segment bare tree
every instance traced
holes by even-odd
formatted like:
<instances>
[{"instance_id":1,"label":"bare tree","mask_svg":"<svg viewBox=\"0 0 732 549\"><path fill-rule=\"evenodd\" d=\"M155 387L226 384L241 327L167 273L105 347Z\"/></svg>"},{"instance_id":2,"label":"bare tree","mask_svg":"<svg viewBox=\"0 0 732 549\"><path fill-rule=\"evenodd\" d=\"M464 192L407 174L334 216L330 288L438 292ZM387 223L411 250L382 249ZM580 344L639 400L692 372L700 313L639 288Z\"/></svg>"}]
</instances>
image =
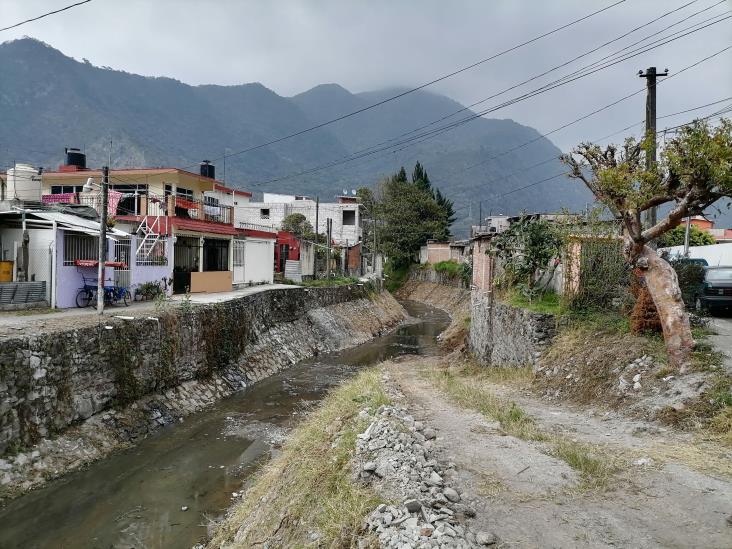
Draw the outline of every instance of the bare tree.
<instances>
[{"instance_id":1,"label":"bare tree","mask_svg":"<svg viewBox=\"0 0 732 549\"><path fill-rule=\"evenodd\" d=\"M720 198L732 196L732 122L724 119L714 128L706 122L698 121L681 129L677 136L666 145L659 162L646 167L646 150L650 140L638 142L631 138L621 146L611 145L603 149L593 143L583 143L561 159L571 168L570 177L580 179L623 223L625 235L624 255L630 264L644 271L646 283L660 317L670 363L682 372L687 369L694 343L675 270L647 244L681 223L684 217L701 213ZM666 203L671 203L671 211L653 226L644 228L641 221L643 212Z\"/></svg>"}]
</instances>

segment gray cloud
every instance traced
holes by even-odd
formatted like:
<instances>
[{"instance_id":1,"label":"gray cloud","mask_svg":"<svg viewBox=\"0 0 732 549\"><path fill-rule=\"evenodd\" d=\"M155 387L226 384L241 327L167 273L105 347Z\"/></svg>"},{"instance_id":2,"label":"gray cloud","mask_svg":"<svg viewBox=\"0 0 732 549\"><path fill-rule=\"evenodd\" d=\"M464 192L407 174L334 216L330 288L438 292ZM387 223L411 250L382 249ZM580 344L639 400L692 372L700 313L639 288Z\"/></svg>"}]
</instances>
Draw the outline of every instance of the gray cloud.
<instances>
[{"instance_id":1,"label":"gray cloud","mask_svg":"<svg viewBox=\"0 0 732 549\"><path fill-rule=\"evenodd\" d=\"M412 86L466 65L611 3L574 0L539 2L532 0L463 1L419 0L236 1L232 0L95 0L89 4L0 34L0 41L32 35L75 58L87 58L94 64L146 75L169 76L191 84L260 82L282 95L293 95L320 83L335 82L355 92L390 86ZM500 118L510 118L544 132L641 88L645 83L636 76L637 71L653 64L672 73L732 43L732 19L579 81L491 115ZM630 0L588 21L434 86L433 90L467 104L485 97L613 38L687 1ZM658 114L676 111L732 95L732 50L659 86ZM550 137L565 150L581 140L597 138L644 118L644 95L640 94L615 107ZM66 0L3 0L0 6L0 21L9 24L68 4ZM710 4L716 0L702 0L632 36L639 38ZM726 2L691 22L731 9L732 2ZM669 125L687 121L691 114L663 121Z\"/></svg>"}]
</instances>

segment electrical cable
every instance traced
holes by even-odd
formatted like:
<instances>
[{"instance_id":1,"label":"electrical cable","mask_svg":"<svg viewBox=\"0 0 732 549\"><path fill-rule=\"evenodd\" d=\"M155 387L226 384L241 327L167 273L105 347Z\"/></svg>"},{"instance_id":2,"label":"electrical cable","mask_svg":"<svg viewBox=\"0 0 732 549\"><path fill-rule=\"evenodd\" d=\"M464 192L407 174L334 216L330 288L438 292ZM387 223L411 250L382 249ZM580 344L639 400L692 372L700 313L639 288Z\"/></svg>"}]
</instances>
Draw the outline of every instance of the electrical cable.
<instances>
[{"instance_id":1,"label":"electrical cable","mask_svg":"<svg viewBox=\"0 0 732 549\"><path fill-rule=\"evenodd\" d=\"M60 9L45 13L39 16L25 20L15 24L2 28L0 28L0 32L12 29L20 26L49 16L55 14L62 12L81 5L91 2L93 0L85 0L72 4Z\"/></svg>"}]
</instances>

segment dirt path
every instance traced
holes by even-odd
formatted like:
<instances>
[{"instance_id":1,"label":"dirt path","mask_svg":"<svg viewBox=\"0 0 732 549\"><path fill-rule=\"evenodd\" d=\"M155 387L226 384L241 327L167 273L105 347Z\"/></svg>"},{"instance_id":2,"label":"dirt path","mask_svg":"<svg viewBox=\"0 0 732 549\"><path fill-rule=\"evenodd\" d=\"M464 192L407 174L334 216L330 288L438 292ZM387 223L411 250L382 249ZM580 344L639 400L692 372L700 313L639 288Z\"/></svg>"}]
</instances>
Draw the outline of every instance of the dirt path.
<instances>
[{"instance_id":1,"label":"dirt path","mask_svg":"<svg viewBox=\"0 0 732 549\"><path fill-rule=\"evenodd\" d=\"M604 489L585 489L578 473L563 461L547 454L543 443L526 441L504 434L498 424L477 413L455 406L422 374L425 370L436 367L442 359L415 358L388 365L391 376L413 414L436 429L443 459L456 463L455 482L477 513L474 528L495 532L507 547L565 548L570 547L613 547L732 548L732 525L727 521L732 513L732 485L725 477L695 471L685 464L691 459L730 460L730 455L706 455L687 438L640 422L632 422L618 416L595 415L588 411L548 405L515 389L496 386L492 388L495 394L512 399L534 418L541 429L601 448L623 465ZM651 456L651 464L633 462Z\"/></svg>"}]
</instances>

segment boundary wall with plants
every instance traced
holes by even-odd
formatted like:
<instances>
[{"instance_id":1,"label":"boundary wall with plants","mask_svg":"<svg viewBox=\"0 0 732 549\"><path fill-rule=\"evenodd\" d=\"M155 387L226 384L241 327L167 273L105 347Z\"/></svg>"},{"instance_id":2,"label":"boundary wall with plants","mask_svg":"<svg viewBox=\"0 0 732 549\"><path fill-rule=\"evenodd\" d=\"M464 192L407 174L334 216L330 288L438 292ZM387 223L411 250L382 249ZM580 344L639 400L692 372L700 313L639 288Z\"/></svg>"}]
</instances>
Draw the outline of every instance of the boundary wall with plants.
<instances>
[{"instance_id":1,"label":"boundary wall with plants","mask_svg":"<svg viewBox=\"0 0 732 549\"><path fill-rule=\"evenodd\" d=\"M469 265L459 263L452 261L445 261L434 265L430 264L424 264L411 267L409 274L409 280L413 281L444 285L462 289L470 289Z\"/></svg>"},{"instance_id":2,"label":"boundary wall with plants","mask_svg":"<svg viewBox=\"0 0 732 549\"><path fill-rule=\"evenodd\" d=\"M369 286L350 285L337 287L272 289L216 304L166 308L155 317L140 317L130 320L107 317L99 324L0 340L0 455L14 453L60 433L93 417L111 428L119 427L115 410L134 409L138 419L125 418L130 439L196 410L308 357L360 344L393 327L406 317L405 311L388 292L376 292Z\"/></svg>"}]
</instances>

